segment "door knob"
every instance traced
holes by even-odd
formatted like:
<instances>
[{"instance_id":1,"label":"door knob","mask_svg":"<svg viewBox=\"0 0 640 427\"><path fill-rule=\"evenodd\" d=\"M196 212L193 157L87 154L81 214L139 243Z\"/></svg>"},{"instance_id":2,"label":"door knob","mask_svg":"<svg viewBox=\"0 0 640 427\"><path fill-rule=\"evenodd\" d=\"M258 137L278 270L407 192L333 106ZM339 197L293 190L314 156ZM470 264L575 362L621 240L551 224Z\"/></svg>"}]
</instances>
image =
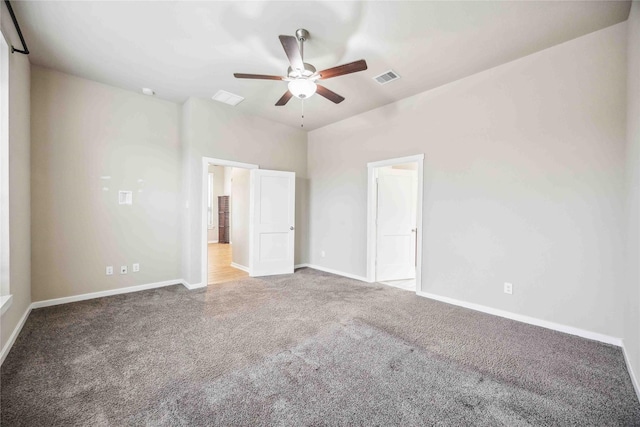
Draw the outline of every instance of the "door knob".
<instances>
[{"instance_id":1,"label":"door knob","mask_svg":"<svg viewBox=\"0 0 640 427\"><path fill-rule=\"evenodd\" d=\"M417 230L418 229L414 228L410 231L412 232L416 232Z\"/></svg>"},{"instance_id":2,"label":"door knob","mask_svg":"<svg viewBox=\"0 0 640 427\"><path fill-rule=\"evenodd\" d=\"M294 231L292 230L294 230L294 226L290 226L290 230Z\"/></svg>"}]
</instances>

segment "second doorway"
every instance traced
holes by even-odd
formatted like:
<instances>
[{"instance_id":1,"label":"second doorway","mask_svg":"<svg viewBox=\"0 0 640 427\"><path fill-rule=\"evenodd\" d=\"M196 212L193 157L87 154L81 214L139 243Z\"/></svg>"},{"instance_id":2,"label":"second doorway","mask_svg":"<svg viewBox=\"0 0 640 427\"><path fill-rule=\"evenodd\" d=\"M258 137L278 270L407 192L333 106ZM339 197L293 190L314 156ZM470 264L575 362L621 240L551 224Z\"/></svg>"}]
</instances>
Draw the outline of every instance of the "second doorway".
<instances>
[{"instance_id":1,"label":"second doorway","mask_svg":"<svg viewBox=\"0 0 640 427\"><path fill-rule=\"evenodd\" d=\"M237 280L248 276L249 254L249 192L250 188L249 169L208 164L207 213L207 284L210 285Z\"/></svg>"}]
</instances>

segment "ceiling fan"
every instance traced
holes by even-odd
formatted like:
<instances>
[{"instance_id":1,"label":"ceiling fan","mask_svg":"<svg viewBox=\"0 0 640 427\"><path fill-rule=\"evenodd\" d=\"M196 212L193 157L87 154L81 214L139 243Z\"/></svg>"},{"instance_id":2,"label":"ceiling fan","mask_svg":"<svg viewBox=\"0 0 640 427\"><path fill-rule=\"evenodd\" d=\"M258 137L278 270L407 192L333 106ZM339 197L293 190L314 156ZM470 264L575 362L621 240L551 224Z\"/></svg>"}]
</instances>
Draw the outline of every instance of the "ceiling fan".
<instances>
[{"instance_id":1,"label":"ceiling fan","mask_svg":"<svg viewBox=\"0 0 640 427\"><path fill-rule=\"evenodd\" d=\"M365 60L360 60L331 68L318 72L314 66L303 61L304 43L309 37L309 32L304 29L298 29L295 36L279 35L280 40L290 63L286 76L280 76L234 73L235 78L253 79L280 80L289 82L287 92L277 101L276 106L284 106L294 96L300 99L306 99L316 93L337 104L341 102L346 98L316 83L318 81L366 70L367 65Z\"/></svg>"}]
</instances>

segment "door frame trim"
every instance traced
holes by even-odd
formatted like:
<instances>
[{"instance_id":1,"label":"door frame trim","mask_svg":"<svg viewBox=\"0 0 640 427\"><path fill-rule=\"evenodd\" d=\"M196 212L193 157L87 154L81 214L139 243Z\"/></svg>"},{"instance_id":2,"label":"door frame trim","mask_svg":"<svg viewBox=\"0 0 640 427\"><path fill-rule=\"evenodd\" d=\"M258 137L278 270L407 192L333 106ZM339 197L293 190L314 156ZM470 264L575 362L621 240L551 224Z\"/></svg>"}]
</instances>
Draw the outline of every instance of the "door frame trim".
<instances>
[{"instance_id":1,"label":"door frame trim","mask_svg":"<svg viewBox=\"0 0 640 427\"><path fill-rule=\"evenodd\" d=\"M208 254L207 245L208 241L207 230L207 211L206 207L207 203L208 175L208 166L210 165L241 168L248 169L259 169L259 165L245 163L220 159L207 157L202 157L202 176L201 211L201 242L200 246L201 250L201 282L204 286L208 286Z\"/></svg>"},{"instance_id":2,"label":"door frame trim","mask_svg":"<svg viewBox=\"0 0 640 427\"><path fill-rule=\"evenodd\" d=\"M416 270L416 293L422 292L422 266L423 226L423 194L424 172L424 153L416 155L390 159L367 163L368 175L367 181L368 185L367 196L367 282L375 282L376 277L377 235L376 223L377 211L376 207L377 203L376 182L375 172L377 168L415 162L417 163L417 201L416 224L418 230L416 234L417 247L416 252L417 261Z\"/></svg>"}]
</instances>

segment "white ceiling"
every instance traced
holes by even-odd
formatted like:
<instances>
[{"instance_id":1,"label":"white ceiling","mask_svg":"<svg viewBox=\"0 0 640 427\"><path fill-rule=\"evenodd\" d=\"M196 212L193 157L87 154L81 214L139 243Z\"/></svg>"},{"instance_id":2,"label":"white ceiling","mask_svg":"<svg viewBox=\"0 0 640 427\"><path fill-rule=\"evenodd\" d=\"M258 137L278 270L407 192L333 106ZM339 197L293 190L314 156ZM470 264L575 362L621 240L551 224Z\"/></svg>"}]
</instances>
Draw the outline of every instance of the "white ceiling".
<instances>
[{"instance_id":1,"label":"white ceiling","mask_svg":"<svg viewBox=\"0 0 640 427\"><path fill-rule=\"evenodd\" d=\"M364 58L370 67L367 71L326 80L323 85L347 98L338 106L317 95L304 102L305 129L310 130L421 92L626 20L630 9L630 2L603 1L459 2L182 2L13 1L13 5L31 52L32 63L100 82L136 91L146 86L154 89L157 97L181 103L191 96L209 98L221 88L247 98L236 109L295 127L300 127L301 101L294 98L284 107L274 107L275 103L286 90L286 82L234 79L233 72L285 75L288 63L278 38L280 34L293 35L297 28L307 28L312 37L305 45L305 59L319 70ZM390 69L395 70L403 78L382 87L371 78Z\"/></svg>"}]
</instances>

